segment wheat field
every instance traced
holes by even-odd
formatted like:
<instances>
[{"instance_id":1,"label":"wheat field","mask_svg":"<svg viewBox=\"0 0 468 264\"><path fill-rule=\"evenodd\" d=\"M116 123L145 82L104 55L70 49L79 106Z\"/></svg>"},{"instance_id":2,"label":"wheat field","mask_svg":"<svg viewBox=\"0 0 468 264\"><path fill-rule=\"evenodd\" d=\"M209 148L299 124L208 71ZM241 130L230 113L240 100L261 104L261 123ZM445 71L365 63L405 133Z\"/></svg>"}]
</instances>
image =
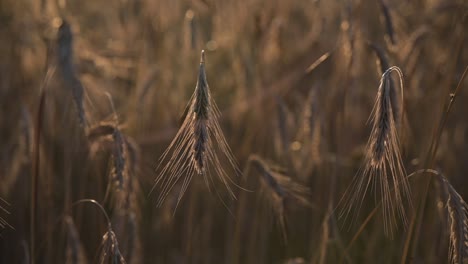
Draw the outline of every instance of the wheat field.
<instances>
[{"instance_id":1,"label":"wheat field","mask_svg":"<svg viewBox=\"0 0 468 264\"><path fill-rule=\"evenodd\" d=\"M461 0L375 0L324 1L320 0L191 0L51 1L1 0L0 13L0 264L73 263L271 263L290 264L361 263L404 264L435 263L468 263L468 162L468 2Z\"/></svg>"}]
</instances>

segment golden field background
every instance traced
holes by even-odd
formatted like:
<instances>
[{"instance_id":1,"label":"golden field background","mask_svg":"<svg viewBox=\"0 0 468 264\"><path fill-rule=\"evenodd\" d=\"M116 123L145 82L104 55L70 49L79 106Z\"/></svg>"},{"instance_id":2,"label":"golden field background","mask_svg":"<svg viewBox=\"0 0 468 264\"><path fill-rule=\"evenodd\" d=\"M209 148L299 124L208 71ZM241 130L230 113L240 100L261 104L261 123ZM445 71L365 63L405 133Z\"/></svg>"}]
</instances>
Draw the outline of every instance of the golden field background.
<instances>
[{"instance_id":1,"label":"golden field background","mask_svg":"<svg viewBox=\"0 0 468 264\"><path fill-rule=\"evenodd\" d=\"M462 197L468 197L468 150L468 81L459 83L468 63L468 6L465 1L407 0L292 1L228 0L161 1L139 0L99 1L3 0L0 5L0 215L7 223L0 222L0 263L123 263L180 263L449 263L449 238L453 233L442 184L428 173L410 178L412 208L407 206L410 225L395 229L392 236L386 236L381 212L372 213L378 202L378 195L369 191L354 222L339 216L340 200L363 165L371 125L369 121L382 72L394 65L402 69L404 80L404 113L399 135L403 163L407 174L423 169L434 169L443 174ZM220 127L244 176L231 175L234 182L247 190L234 187L237 199L231 200L222 185L210 191L201 177L194 177L176 210L179 182L161 207L157 207L158 186L150 193L158 173L158 161L182 124L185 108L197 83L201 49L205 51L207 80L220 112ZM260 166L251 166L253 159L306 189L299 198L286 195L275 200ZM95 205L81 199L92 199L102 205L110 220L113 233L109 231L104 213ZM458 84L456 99L445 118L446 109ZM122 257L114 258L117 246ZM286 222L282 231L281 214ZM417 212L425 204L423 214Z\"/></svg>"}]
</instances>

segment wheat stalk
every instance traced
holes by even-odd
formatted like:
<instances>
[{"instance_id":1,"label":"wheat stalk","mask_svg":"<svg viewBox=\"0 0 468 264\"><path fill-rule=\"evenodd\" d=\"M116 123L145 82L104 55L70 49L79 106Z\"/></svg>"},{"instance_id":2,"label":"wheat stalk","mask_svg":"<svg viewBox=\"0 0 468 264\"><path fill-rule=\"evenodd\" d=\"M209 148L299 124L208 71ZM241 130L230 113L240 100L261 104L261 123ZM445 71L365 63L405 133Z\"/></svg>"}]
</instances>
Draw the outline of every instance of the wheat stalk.
<instances>
[{"instance_id":1,"label":"wheat stalk","mask_svg":"<svg viewBox=\"0 0 468 264\"><path fill-rule=\"evenodd\" d=\"M104 263L109 264L109 263L114 264L127 264L119 248L119 244L116 236L112 228L111 220L110 220L109 216L101 204L96 201L92 199L83 199L74 203L73 205L77 205L83 203L90 203L96 205L101 211L105 217L107 222L107 232L103 235L101 244L98 253L99 263L104 264Z\"/></svg>"},{"instance_id":2,"label":"wheat stalk","mask_svg":"<svg viewBox=\"0 0 468 264\"><path fill-rule=\"evenodd\" d=\"M240 174L234 157L226 141L219 125L218 120L220 113L213 99L206 79L205 66L204 51L202 51L197 84L188 106L188 110L182 125L173 140L160 159L160 165L165 164L156 179L153 189L159 184L162 188L158 198L157 206L161 206L173 187L183 178L182 186L178 198L177 203L179 203L187 188L190 182L195 175L201 175L208 187L215 184L212 175L214 172L220 181L226 188L230 196L234 199L235 197L230 184L235 184L222 166L218 154L222 154L226 158L232 169L236 174ZM214 188L219 195L218 190Z\"/></svg>"},{"instance_id":3,"label":"wheat stalk","mask_svg":"<svg viewBox=\"0 0 468 264\"><path fill-rule=\"evenodd\" d=\"M450 239L449 242L449 248L450 250L449 259L452 264L463 264L468 263L468 205L461 196L442 174L437 173L447 195L446 205L448 217Z\"/></svg>"},{"instance_id":4,"label":"wheat stalk","mask_svg":"<svg viewBox=\"0 0 468 264\"><path fill-rule=\"evenodd\" d=\"M87 134L88 140L91 145L92 155L99 148L110 149L112 156L112 167L110 175L110 180L111 186L116 191L115 204L120 208L125 208L125 210L137 210L136 200L136 196L139 191L139 184L136 178L134 177L137 169L137 165L139 158L139 150L137 144L130 138L122 133L116 124L117 121L108 123L104 122L96 125L90 128Z\"/></svg>"},{"instance_id":5,"label":"wheat stalk","mask_svg":"<svg viewBox=\"0 0 468 264\"><path fill-rule=\"evenodd\" d=\"M382 76L370 119L372 123L372 130L366 148L364 165L356 175L342 200L345 204L344 208L341 212L341 216L347 217L356 205L359 211L369 188L372 184L374 191L378 187L381 194L381 198L383 203L384 229L386 234L392 234L393 229L397 224L396 219L399 217L406 227L407 219L404 202L410 202L410 190L403 163L401 156L397 128L395 113L391 98L391 89L395 89L391 84L391 78L390 73L396 71L400 78L401 98L400 105L403 110L403 79L401 70L398 67L394 66L386 70Z\"/></svg>"}]
</instances>

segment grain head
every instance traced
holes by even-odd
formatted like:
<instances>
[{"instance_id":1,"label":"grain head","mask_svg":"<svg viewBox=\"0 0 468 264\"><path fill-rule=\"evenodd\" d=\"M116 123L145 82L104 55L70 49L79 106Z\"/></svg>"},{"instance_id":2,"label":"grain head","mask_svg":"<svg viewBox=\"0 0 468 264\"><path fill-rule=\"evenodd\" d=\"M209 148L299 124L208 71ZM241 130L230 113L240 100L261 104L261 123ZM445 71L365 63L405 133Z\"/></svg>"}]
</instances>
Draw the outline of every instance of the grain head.
<instances>
[{"instance_id":1,"label":"grain head","mask_svg":"<svg viewBox=\"0 0 468 264\"><path fill-rule=\"evenodd\" d=\"M164 200L168 195L173 187L183 178L182 186L179 194L178 203L187 189L190 182L194 176L201 176L210 189L212 185L218 196L220 195L215 185L213 174L215 174L220 183L225 186L230 196L235 198L231 185L235 185L229 176L222 164L223 157L235 175L240 173L235 160L221 130L218 120L220 113L213 99L206 79L204 51L202 51L197 84L189 104L187 113L181 127L173 140L160 159L160 165L164 166L157 177L155 186L159 185L161 188L158 198L158 206L161 206Z\"/></svg>"},{"instance_id":2,"label":"grain head","mask_svg":"<svg viewBox=\"0 0 468 264\"><path fill-rule=\"evenodd\" d=\"M400 152L400 148L397 127L394 110L390 94L394 86L391 85L390 72L395 71L400 75L401 99L400 103L403 104L403 96L402 75L401 70L397 67L392 67L384 72L381 79L373 110L370 119L372 127L365 153L364 164L353 180L352 184L348 189L343 199L345 206L341 213L342 217L350 214L354 207L357 206L359 211L369 188L370 187L381 194L380 200L383 204L384 229L386 234L392 234L393 229L397 224L396 218L399 218L405 226L407 222L406 209L406 203L410 203L410 189Z\"/></svg>"},{"instance_id":3,"label":"grain head","mask_svg":"<svg viewBox=\"0 0 468 264\"><path fill-rule=\"evenodd\" d=\"M449 247L450 251L449 258L451 264L463 264L468 263L468 206L461 196L445 177L441 174L439 174L443 187L447 195L446 207L447 211L449 227Z\"/></svg>"},{"instance_id":4,"label":"grain head","mask_svg":"<svg viewBox=\"0 0 468 264\"><path fill-rule=\"evenodd\" d=\"M260 157L256 155L251 155L249 160L254 168L260 173L261 190L265 195L266 200L268 201L274 213L282 234L284 240L287 241L286 222L286 210L287 204L293 203L305 206L311 206L308 200L308 196L310 193L309 188L297 183L273 166L270 165Z\"/></svg>"}]
</instances>

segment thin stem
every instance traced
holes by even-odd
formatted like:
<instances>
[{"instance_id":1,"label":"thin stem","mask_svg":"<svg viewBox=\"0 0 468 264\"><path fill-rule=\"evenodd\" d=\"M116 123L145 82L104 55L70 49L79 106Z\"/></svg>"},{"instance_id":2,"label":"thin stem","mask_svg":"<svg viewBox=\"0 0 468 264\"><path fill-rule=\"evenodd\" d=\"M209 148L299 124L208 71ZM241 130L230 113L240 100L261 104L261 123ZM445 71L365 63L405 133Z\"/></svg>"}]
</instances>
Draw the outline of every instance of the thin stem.
<instances>
[{"instance_id":1,"label":"thin stem","mask_svg":"<svg viewBox=\"0 0 468 264\"><path fill-rule=\"evenodd\" d=\"M100 203L93 199L81 199L74 203L73 202L73 206L75 206L79 204L86 203L90 203L96 205L103 213L105 217L109 228L111 227L111 222L109 217L107 213L103 207Z\"/></svg>"},{"instance_id":2,"label":"thin stem","mask_svg":"<svg viewBox=\"0 0 468 264\"><path fill-rule=\"evenodd\" d=\"M38 110L36 120L35 135L34 140L33 151L34 155L33 168L31 175L31 182L30 189L31 187L30 206L30 259L31 264L35 264L35 253L36 249L35 241L36 225L37 209L38 191L39 189L38 182L40 171L40 141L43 122L44 111L46 99L46 89L48 84L55 72L55 68L53 67L48 69L45 78L41 87L40 88L40 96Z\"/></svg>"},{"instance_id":3,"label":"thin stem","mask_svg":"<svg viewBox=\"0 0 468 264\"><path fill-rule=\"evenodd\" d=\"M423 192L422 199L419 204L418 210L411 220L410 229L405 244L403 254L401 260L401 264L406 263L410 247L413 230L415 228L413 245L416 246L418 242L419 238L421 225L425 211L426 203L431 182L430 177L425 181ZM454 92L450 94L450 99L446 108L443 114L440 122L432 141L431 146L429 150L429 154L424 167L428 168L432 168L435 160L435 156L440 142L440 138L448 118L449 114L466 76L468 72L468 66L467 66ZM419 225L415 225L416 217ZM414 250L413 253L414 256Z\"/></svg>"},{"instance_id":4,"label":"thin stem","mask_svg":"<svg viewBox=\"0 0 468 264\"><path fill-rule=\"evenodd\" d=\"M232 245L232 252L231 254L232 258L230 263L235 264L240 263L241 247L241 236L244 226L243 224L244 214L246 212L247 200L247 194L241 193L238 199L238 203L236 217L233 240ZM243 176L242 180L246 182L250 173L251 167L252 162L254 155L251 154L248 159L245 166L242 174Z\"/></svg>"}]
</instances>

